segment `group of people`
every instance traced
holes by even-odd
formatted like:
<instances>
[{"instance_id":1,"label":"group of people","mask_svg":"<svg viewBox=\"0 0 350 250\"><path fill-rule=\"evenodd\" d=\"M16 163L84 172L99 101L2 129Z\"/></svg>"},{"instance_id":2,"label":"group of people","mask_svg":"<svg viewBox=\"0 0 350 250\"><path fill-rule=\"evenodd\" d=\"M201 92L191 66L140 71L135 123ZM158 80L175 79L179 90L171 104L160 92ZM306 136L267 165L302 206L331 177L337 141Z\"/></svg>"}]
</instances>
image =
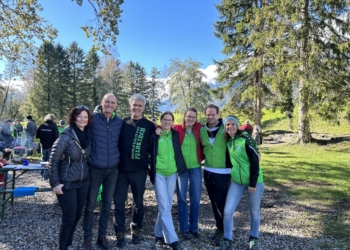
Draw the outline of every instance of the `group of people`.
<instances>
[{"instance_id":1,"label":"group of people","mask_svg":"<svg viewBox=\"0 0 350 250\"><path fill-rule=\"evenodd\" d=\"M87 106L75 106L68 115L68 126L53 143L49 161L49 182L58 199L62 212L62 220L58 237L59 249L68 249L72 244L74 231L79 220L84 215L83 222L84 240L82 249L87 250L92 249L94 218L94 211L99 191L102 185L101 203L96 244L103 249L110 249L112 245L106 236L112 201L114 202L114 227L118 247L126 246L125 203L130 185L133 199L132 221L130 225L132 244L139 244L142 239L141 235L143 226L145 182L148 174L153 185L158 206L158 213L154 229L155 243L159 245L168 245L173 249L181 249L179 238L174 226L171 210L175 189L177 193L178 211L181 238L185 240L193 237L198 238L202 237L199 227L199 215L202 190L202 163L204 159L204 182L211 203L217 229L208 236L212 243L226 250L233 249L233 215L244 192L247 190L251 216L249 238L250 249L258 249L258 234L260 223L260 204L264 188L262 171L259 164L260 157L256 143L248 133L239 129L240 125L237 117L231 115L221 120L218 107L212 104L208 105L205 110L207 123L203 125L197 121L197 111L194 107L186 110L182 124L174 125L174 115L167 110L160 117L161 126L156 127L154 123L143 117L146 101L143 95L137 94L131 96L129 100L130 108L130 116L122 119L116 115L117 98L110 93L104 96L100 104L91 112ZM188 193L190 201L188 205L187 200Z\"/></svg>"}]
</instances>

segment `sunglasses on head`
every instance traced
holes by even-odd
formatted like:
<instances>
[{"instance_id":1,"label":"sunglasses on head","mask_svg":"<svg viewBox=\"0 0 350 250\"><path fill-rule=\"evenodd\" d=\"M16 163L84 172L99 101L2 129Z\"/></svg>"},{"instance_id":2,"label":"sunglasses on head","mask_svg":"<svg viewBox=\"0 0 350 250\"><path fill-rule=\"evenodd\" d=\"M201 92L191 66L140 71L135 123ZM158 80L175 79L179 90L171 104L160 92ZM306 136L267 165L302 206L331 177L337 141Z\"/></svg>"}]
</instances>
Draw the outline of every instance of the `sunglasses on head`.
<instances>
[{"instance_id":1,"label":"sunglasses on head","mask_svg":"<svg viewBox=\"0 0 350 250\"><path fill-rule=\"evenodd\" d=\"M88 110L90 109L86 106L82 105L79 105L75 107L78 109L83 109Z\"/></svg>"}]
</instances>

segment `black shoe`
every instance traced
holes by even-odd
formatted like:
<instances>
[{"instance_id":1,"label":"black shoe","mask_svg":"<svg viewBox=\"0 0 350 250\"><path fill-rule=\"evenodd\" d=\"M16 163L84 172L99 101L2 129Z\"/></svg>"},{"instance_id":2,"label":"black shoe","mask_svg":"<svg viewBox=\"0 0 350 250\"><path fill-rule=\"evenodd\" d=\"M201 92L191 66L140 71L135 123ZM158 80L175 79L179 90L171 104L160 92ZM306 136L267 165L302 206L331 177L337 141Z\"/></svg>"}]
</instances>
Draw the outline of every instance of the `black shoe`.
<instances>
[{"instance_id":1,"label":"black shoe","mask_svg":"<svg viewBox=\"0 0 350 250\"><path fill-rule=\"evenodd\" d=\"M117 246L120 248L124 247L126 244L125 234L122 232L118 232L116 233L117 239Z\"/></svg>"},{"instance_id":2,"label":"black shoe","mask_svg":"<svg viewBox=\"0 0 350 250\"><path fill-rule=\"evenodd\" d=\"M132 228L131 230L132 242L134 244L140 244L140 229L136 228Z\"/></svg>"},{"instance_id":3,"label":"black shoe","mask_svg":"<svg viewBox=\"0 0 350 250\"><path fill-rule=\"evenodd\" d=\"M107 250L111 248L111 245L106 236L100 236L102 237L98 237L96 243L97 245L103 249Z\"/></svg>"},{"instance_id":4,"label":"black shoe","mask_svg":"<svg viewBox=\"0 0 350 250\"><path fill-rule=\"evenodd\" d=\"M85 239L83 245L82 249L85 250L92 250L92 240L90 239Z\"/></svg>"},{"instance_id":5,"label":"black shoe","mask_svg":"<svg viewBox=\"0 0 350 250\"><path fill-rule=\"evenodd\" d=\"M174 250L180 250L181 249L180 245L178 241L176 241L168 245Z\"/></svg>"},{"instance_id":6,"label":"black shoe","mask_svg":"<svg viewBox=\"0 0 350 250\"><path fill-rule=\"evenodd\" d=\"M212 238L211 241L215 246L219 246L221 241L222 241L223 237L223 232L220 230L216 230L216 236L213 240ZM210 234L209 238L211 236Z\"/></svg>"},{"instance_id":7,"label":"black shoe","mask_svg":"<svg viewBox=\"0 0 350 250\"><path fill-rule=\"evenodd\" d=\"M191 232L190 230L190 234L194 235L193 236L193 237L198 238L202 237L200 236L202 235L198 232Z\"/></svg>"},{"instance_id":8,"label":"black shoe","mask_svg":"<svg viewBox=\"0 0 350 250\"><path fill-rule=\"evenodd\" d=\"M223 238L223 239L220 243L220 250L233 250L233 243L232 241L225 238Z\"/></svg>"},{"instance_id":9,"label":"black shoe","mask_svg":"<svg viewBox=\"0 0 350 250\"><path fill-rule=\"evenodd\" d=\"M218 235L220 233L222 233L222 231L218 229L215 230L215 231L208 235L208 237L210 240L214 240Z\"/></svg>"},{"instance_id":10,"label":"black shoe","mask_svg":"<svg viewBox=\"0 0 350 250\"><path fill-rule=\"evenodd\" d=\"M188 240L192 238L191 234L188 232L186 232L180 231L180 235L181 235L183 239Z\"/></svg>"},{"instance_id":11,"label":"black shoe","mask_svg":"<svg viewBox=\"0 0 350 250\"><path fill-rule=\"evenodd\" d=\"M166 244L165 241L164 237L155 237L155 241L156 245L162 246Z\"/></svg>"}]
</instances>

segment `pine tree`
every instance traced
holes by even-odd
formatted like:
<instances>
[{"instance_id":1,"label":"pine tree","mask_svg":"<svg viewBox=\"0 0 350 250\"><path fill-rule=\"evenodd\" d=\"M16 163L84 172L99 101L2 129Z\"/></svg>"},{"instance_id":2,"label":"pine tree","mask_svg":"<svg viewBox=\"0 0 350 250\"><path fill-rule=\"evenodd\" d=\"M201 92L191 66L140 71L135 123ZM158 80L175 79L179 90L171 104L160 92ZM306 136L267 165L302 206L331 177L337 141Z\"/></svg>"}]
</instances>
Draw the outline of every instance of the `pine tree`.
<instances>
[{"instance_id":1,"label":"pine tree","mask_svg":"<svg viewBox=\"0 0 350 250\"><path fill-rule=\"evenodd\" d=\"M70 66L66 50L61 44L56 44L55 48L56 54L56 61L55 65L56 69L56 73L55 84L58 90L56 94L57 100L56 108L57 112L56 114L58 119L65 119L70 109L73 108L68 104L70 103L69 99L70 75Z\"/></svg>"},{"instance_id":2,"label":"pine tree","mask_svg":"<svg viewBox=\"0 0 350 250\"><path fill-rule=\"evenodd\" d=\"M204 73L200 71L201 63L198 62L189 58L183 62L179 59L171 59L171 63L169 69L169 78L168 82L170 89L169 95L171 104L176 106L176 112L184 112L187 108L192 107L203 110L212 99L211 95L209 91L210 87L203 79L205 77Z\"/></svg>"},{"instance_id":3,"label":"pine tree","mask_svg":"<svg viewBox=\"0 0 350 250\"><path fill-rule=\"evenodd\" d=\"M73 107L79 105L84 102L84 98L83 100L79 95L79 93L84 87L84 62L85 58L84 51L80 48L76 42L72 42L67 49L68 61L69 59L70 67L70 86L67 92L68 95L70 99L70 106Z\"/></svg>"},{"instance_id":4,"label":"pine tree","mask_svg":"<svg viewBox=\"0 0 350 250\"><path fill-rule=\"evenodd\" d=\"M131 95L136 94L142 94L146 99L146 101L148 101L151 95L151 87L146 77L147 76L145 68L138 63L138 62L135 63L131 61L125 66L124 73L124 83L125 95L128 99ZM145 109L144 111L144 115L151 115L151 111L150 106L146 103ZM126 104L123 104L128 108L124 108L128 111L129 114L129 103Z\"/></svg>"},{"instance_id":5,"label":"pine tree","mask_svg":"<svg viewBox=\"0 0 350 250\"><path fill-rule=\"evenodd\" d=\"M270 41L274 45L266 49L265 60L274 60L275 70L271 74L276 78L283 75L284 79L293 83L297 86L298 94L298 142L306 143L311 141L310 126L310 104L318 112L332 114L325 117L332 118L340 113L350 98L346 94L349 90L349 68L350 42L349 2L336 0L327 2L321 1L300 0L296 1L290 0L286 1L274 1L269 8L264 8L256 15L265 16L269 31L254 37L252 41L258 48L262 49L262 41Z\"/></svg>"},{"instance_id":6,"label":"pine tree","mask_svg":"<svg viewBox=\"0 0 350 250\"><path fill-rule=\"evenodd\" d=\"M163 82L159 79L161 71L158 71L156 67L153 67L151 71L150 80L148 83L151 87L151 92L148 101L149 108L151 113L151 116L154 117L158 116L160 113L159 109L158 109L161 104L161 100L167 97L167 95L164 90L165 90L165 86Z\"/></svg>"},{"instance_id":7,"label":"pine tree","mask_svg":"<svg viewBox=\"0 0 350 250\"><path fill-rule=\"evenodd\" d=\"M261 118L262 100L268 93L267 89L263 82L263 71L267 66L264 57L265 47L259 49L251 42L250 37L262 32L265 28L264 17L255 15L255 10L262 8L266 1L228 0L216 5L219 15L219 19L215 24L215 35L223 41L224 47L222 51L228 58L215 62L218 67L218 82L225 83L212 91L216 98L221 97L225 94L229 96L229 100L223 109L225 112L237 114L238 113L245 113L245 115L254 116L254 122L261 123Z\"/></svg>"},{"instance_id":8,"label":"pine tree","mask_svg":"<svg viewBox=\"0 0 350 250\"><path fill-rule=\"evenodd\" d=\"M41 119L48 113L55 113L55 109L57 106L56 95L58 91L57 86L55 82L57 76L56 71L57 55L54 44L46 40L40 47L38 51L37 69L35 73L36 85L30 90L29 97L29 103L31 107L33 113L36 118Z\"/></svg>"},{"instance_id":9,"label":"pine tree","mask_svg":"<svg viewBox=\"0 0 350 250\"><path fill-rule=\"evenodd\" d=\"M123 117L128 115L128 101L127 103L128 97L125 93L123 83L123 79L124 77L122 69L120 67L120 61L114 57L116 56L112 55L105 56L102 61L102 68L99 73L102 79L102 83L99 89L100 89L99 93L100 97L100 101L105 93L115 93L117 100L117 106L116 111L118 116Z\"/></svg>"},{"instance_id":10,"label":"pine tree","mask_svg":"<svg viewBox=\"0 0 350 250\"><path fill-rule=\"evenodd\" d=\"M93 109L100 100L99 90L101 83L101 77L98 75L100 60L95 50L90 50L87 55L84 64L84 83L85 81L84 88L80 90L80 95L79 99L81 100L85 100L83 104Z\"/></svg>"}]
</instances>

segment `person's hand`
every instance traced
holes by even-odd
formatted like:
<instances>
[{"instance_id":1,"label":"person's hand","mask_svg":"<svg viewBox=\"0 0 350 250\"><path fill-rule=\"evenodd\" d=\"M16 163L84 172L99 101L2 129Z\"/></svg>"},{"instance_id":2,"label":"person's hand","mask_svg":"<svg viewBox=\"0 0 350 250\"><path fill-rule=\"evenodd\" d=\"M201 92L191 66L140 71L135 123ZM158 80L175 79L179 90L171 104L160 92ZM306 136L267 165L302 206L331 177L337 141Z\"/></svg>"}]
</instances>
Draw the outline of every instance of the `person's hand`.
<instances>
[{"instance_id":1,"label":"person's hand","mask_svg":"<svg viewBox=\"0 0 350 250\"><path fill-rule=\"evenodd\" d=\"M162 134L162 129L158 127L157 126L155 133L159 136Z\"/></svg>"},{"instance_id":2,"label":"person's hand","mask_svg":"<svg viewBox=\"0 0 350 250\"><path fill-rule=\"evenodd\" d=\"M249 194L250 193L254 193L256 190L256 188L252 187L249 186L248 189Z\"/></svg>"},{"instance_id":3,"label":"person's hand","mask_svg":"<svg viewBox=\"0 0 350 250\"><path fill-rule=\"evenodd\" d=\"M60 184L58 185L53 188L53 192L56 194L63 194L62 189L62 188L64 185L65 184Z\"/></svg>"},{"instance_id":4,"label":"person's hand","mask_svg":"<svg viewBox=\"0 0 350 250\"><path fill-rule=\"evenodd\" d=\"M65 158L65 154L63 154L61 158L61 160L64 160Z\"/></svg>"}]
</instances>

